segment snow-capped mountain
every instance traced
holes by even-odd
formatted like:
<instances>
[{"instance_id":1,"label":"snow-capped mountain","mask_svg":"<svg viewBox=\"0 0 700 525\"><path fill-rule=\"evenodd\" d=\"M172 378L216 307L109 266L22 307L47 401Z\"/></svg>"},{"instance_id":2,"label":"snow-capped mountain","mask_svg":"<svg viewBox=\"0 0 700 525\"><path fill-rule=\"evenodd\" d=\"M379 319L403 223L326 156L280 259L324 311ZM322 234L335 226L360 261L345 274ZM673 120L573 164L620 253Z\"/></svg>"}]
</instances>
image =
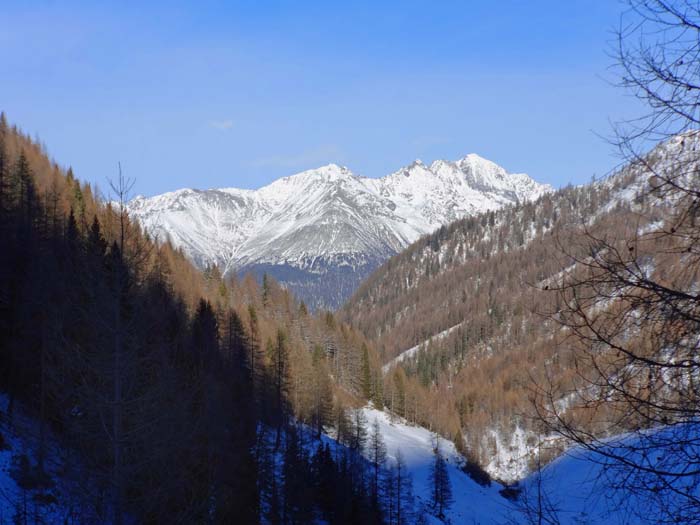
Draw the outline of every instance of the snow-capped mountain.
<instances>
[{"instance_id":1,"label":"snow-capped mountain","mask_svg":"<svg viewBox=\"0 0 700 525\"><path fill-rule=\"evenodd\" d=\"M174 245L181 248L201 268L215 263L225 272L267 272L289 288L312 307L337 307L355 290L361 280L384 261L423 235L462 216L495 209L519 201L534 199L552 188L536 182L525 174L511 174L496 164L473 154L453 162L438 160L428 166L418 160L394 173L379 179L360 177L344 167L332 164L280 179L255 191L230 188L205 190L184 189L148 198L140 196L129 202L129 211L150 234L161 239L169 238Z\"/></svg>"}]
</instances>

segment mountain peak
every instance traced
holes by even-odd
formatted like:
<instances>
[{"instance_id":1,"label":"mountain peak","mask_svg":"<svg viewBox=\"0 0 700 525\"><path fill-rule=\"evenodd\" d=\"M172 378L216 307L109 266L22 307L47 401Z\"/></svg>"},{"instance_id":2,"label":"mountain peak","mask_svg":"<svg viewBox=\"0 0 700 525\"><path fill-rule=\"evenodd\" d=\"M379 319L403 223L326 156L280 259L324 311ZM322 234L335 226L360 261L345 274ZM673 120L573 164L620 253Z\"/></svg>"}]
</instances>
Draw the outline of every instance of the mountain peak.
<instances>
[{"instance_id":1,"label":"mountain peak","mask_svg":"<svg viewBox=\"0 0 700 525\"><path fill-rule=\"evenodd\" d=\"M152 235L170 239L201 267L214 263L228 271L254 270L260 268L277 278L313 307L336 307L350 295L363 277L388 258L421 236L458 218L535 197L543 188L534 181L510 177L503 168L472 153L457 162L437 161L427 167L420 159L384 178L371 179L355 175L346 167L332 163L279 179L257 190L183 190L158 197L134 200L129 205L130 212ZM327 283L341 283L330 292Z\"/></svg>"},{"instance_id":2,"label":"mountain peak","mask_svg":"<svg viewBox=\"0 0 700 525\"><path fill-rule=\"evenodd\" d=\"M347 167L339 165L335 163L331 163L312 169L304 171L293 176L318 177L320 176L324 178L331 179L354 177L354 175Z\"/></svg>"},{"instance_id":3,"label":"mountain peak","mask_svg":"<svg viewBox=\"0 0 700 525\"><path fill-rule=\"evenodd\" d=\"M347 167L334 163L328 163L328 164L321 166L318 168L316 168L317 171L322 170L326 171L339 172L345 172L349 171Z\"/></svg>"},{"instance_id":4,"label":"mountain peak","mask_svg":"<svg viewBox=\"0 0 700 525\"><path fill-rule=\"evenodd\" d=\"M493 172L501 172L505 174L508 172L504 168L492 161L474 153L470 153L455 161L455 164L461 169L486 169Z\"/></svg>"}]
</instances>

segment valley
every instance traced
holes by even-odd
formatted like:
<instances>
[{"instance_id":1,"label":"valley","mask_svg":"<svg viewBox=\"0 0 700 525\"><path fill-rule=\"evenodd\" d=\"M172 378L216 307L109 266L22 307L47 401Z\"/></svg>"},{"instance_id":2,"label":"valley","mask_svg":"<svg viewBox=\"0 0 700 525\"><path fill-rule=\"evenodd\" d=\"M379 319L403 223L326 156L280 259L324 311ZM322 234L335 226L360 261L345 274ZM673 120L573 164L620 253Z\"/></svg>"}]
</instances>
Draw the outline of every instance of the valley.
<instances>
[{"instance_id":1,"label":"valley","mask_svg":"<svg viewBox=\"0 0 700 525\"><path fill-rule=\"evenodd\" d=\"M621 3L452 3L196 3L124 5L9 1L0 22L0 314L0 525L700 525L700 3L696 0L625 0ZM604 26L613 32L604 54Z\"/></svg>"}]
</instances>

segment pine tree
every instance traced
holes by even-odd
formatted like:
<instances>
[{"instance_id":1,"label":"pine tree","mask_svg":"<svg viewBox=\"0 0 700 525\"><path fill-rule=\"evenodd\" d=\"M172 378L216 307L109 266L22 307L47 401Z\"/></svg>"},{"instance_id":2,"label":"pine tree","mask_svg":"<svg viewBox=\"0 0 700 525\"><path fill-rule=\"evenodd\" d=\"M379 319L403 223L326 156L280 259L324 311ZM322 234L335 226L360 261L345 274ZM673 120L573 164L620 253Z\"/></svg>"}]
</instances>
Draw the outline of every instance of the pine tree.
<instances>
[{"instance_id":1,"label":"pine tree","mask_svg":"<svg viewBox=\"0 0 700 525\"><path fill-rule=\"evenodd\" d=\"M249 525L253 525L259 522L258 464L253 453L256 440L256 416L249 370L247 364L247 338L240 318L234 310L230 310L226 318L222 349L227 365L225 383L230 388L223 405L229 410L229 417L225 418L226 424L226 433L218 451L222 458L218 463L218 473L227 496L225 512L219 512L219 522L234 522Z\"/></svg>"},{"instance_id":2,"label":"pine tree","mask_svg":"<svg viewBox=\"0 0 700 525\"><path fill-rule=\"evenodd\" d=\"M276 425L276 429L275 450L279 449L282 429L287 417L286 397L288 386L288 358L287 337L285 333L282 329L278 329L277 333L276 342L273 346L272 364L273 368L274 396L275 401L274 414Z\"/></svg>"},{"instance_id":3,"label":"pine tree","mask_svg":"<svg viewBox=\"0 0 700 525\"><path fill-rule=\"evenodd\" d=\"M405 417L405 393L406 375L402 367L396 367L393 376L393 382L391 410L400 416Z\"/></svg>"},{"instance_id":4,"label":"pine tree","mask_svg":"<svg viewBox=\"0 0 700 525\"><path fill-rule=\"evenodd\" d=\"M314 384L314 391L312 423L316 431L317 438L321 436L324 425L332 424L332 412L333 392L328 369L324 353L320 346L316 345L312 355L312 361Z\"/></svg>"},{"instance_id":5,"label":"pine tree","mask_svg":"<svg viewBox=\"0 0 700 525\"><path fill-rule=\"evenodd\" d=\"M73 202L73 206L77 213L78 218L81 224L84 225L85 217L85 213L86 205L84 196L81 187L79 180L75 180L74 183L72 200Z\"/></svg>"},{"instance_id":6,"label":"pine tree","mask_svg":"<svg viewBox=\"0 0 700 525\"><path fill-rule=\"evenodd\" d=\"M250 380L248 348L249 341L247 337L240 317L235 310L231 309L228 313L225 333L227 352L228 356L236 370L244 370L248 376L246 383Z\"/></svg>"},{"instance_id":7,"label":"pine tree","mask_svg":"<svg viewBox=\"0 0 700 525\"><path fill-rule=\"evenodd\" d=\"M87 250L89 256L100 259L105 255L107 247L107 243L102 235L99 221L96 215L93 218L93 222L90 228L87 241ZM73 221L75 224L75 220L73 217Z\"/></svg>"},{"instance_id":8,"label":"pine tree","mask_svg":"<svg viewBox=\"0 0 700 525\"><path fill-rule=\"evenodd\" d=\"M9 196L13 200L19 211L21 234L25 239L30 233L34 218L34 213L36 206L36 191L34 183L32 171L24 152L20 152L20 154L15 165L11 185L10 191L14 190L14 196L11 192Z\"/></svg>"},{"instance_id":9,"label":"pine tree","mask_svg":"<svg viewBox=\"0 0 700 525\"><path fill-rule=\"evenodd\" d=\"M361 350L362 354L361 387L361 392L365 400L372 400L372 378L369 357L369 351L366 344L363 342Z\"/></svg>"},{"instance_id":10,"label":"pine tree","mask_svg":"<svg viewBox=\"0 0 700 525\"><path fill-rule=\"evenodd\" d=\"M204 299L201 299L197 307L193 324L192 333L193 340L192 347L195 357L195 362L200 372L204 372L207 367L211 364L214 356L218 355L218 325L216 316L210 303Z\"/></svg>"},{"instance_id":11,"label":"pine tree","mask_svg":"<svg viewBox=\"0 0 700 525\"><path fill-rule=\"evenodd\" d=\"M412 478L407 468L403 455L399 449L396 458L395 472L396 494L396 525L405 525L412 524L414 516L414 507Z\"/></svg>"},{"instance_id":12,"label":"pine tree","mask_svg":"<svg viewBox=\"0 0 700 525\"><path fill-rule=\"evenodd\" d=\"M250 341L249 342L249 357L248 361L250 369L251 380L254 388L255 389L257 385L260 373L259 369L262 365L259 354L260 350L260 333L257 312L253 304L248 305Z\"/></svg>"},{"instance_id":13,"label":"pine tree","mask_svg":"<svg viewBox=\"0 0 700 525\"><path fill-rule=\"evenodd\" d=\"M452 489L447 469L445 460L440 449L438 437L434 451L434 460L430 476L432 487L432 504L435 515L441 520L445 520L445 513L453 503Z\"/></svg>"},{"instance_id":14,"label":"pine tree","mask_svg":"<svg viewBox=\"0 0 700 525\"><path fill-rule=\"evenodd\" d=\"M284 490L282 519L284 523L289 523L297 525L303 525L310 524L312 519L311 490L309 479L310 475L307 455L301 441L301 433L292 425L286 433L283 470Z\"/></svg>"},{"instance_id":15,"label":"pine tree","mask_svg":"<svg viewBox=\"0 0 700 525\"><path fill-rule=\"evenodd\" d=\"M337 401L335 408L335 425L337 436L337 441L341 444L349 447L352 441L353 436L352 423L349 418L346 409Z\"/></svg>"},{"instance_id":16,"label":"pine tree","mask_svg":"<svg viewBox=\"0 0 700 525\"><path fill-rule=\"evenodd\" d=\"M394 466L393 465L385 471L382 480L382 489L384 513L387 525L396 525L396 499L397 501L396 475Z\"/></svg>"},{"instance_id":17,"label":"pine tree","mask_svg":"<svg viewBox=\"0 0 700 525\"><path fill-rule=\"evenodd\" d=\"M362 410L358 409L353 411L352 426L352 434L349 446L351 450L359 454L364 450L366 444L367 438L366 419Z\"/></svg>"},{"instance_id":18,"label":"pine tree","mask_svg":"<svg viewBox=\"0 0 700 525\"><path fill-rule=\"evenodd\" d=\"M322 519L329 523L335 523L334 517L336 513L337 509L335 505L335 489L337 482L337 472L328 443L324 444L320 442L313 460L313 469L314 485L316 493L314 499L321 512Z\"/></svg>"},{"instance_id":19,"label":"pine tree","mask_svg":"<svg viewBox=\"0 0 700 525\"><path fill-rule=\"evenodd\" d=\"M269 279L267 273L264 273L262 279L262 301L264 306L267 307L269 303L270 299L270 286Z\"/></svg>"},{"instance_id":20,"label":"pine tree","mask_svg":"<svg viewBox=\"0 0 700 525\"><path fill-rule=\"evenodd\" d=\"M384 406L383 377L381 369L377 368L375 371L375 375L373 383L373 393L372 400L376 409L382 410Z\"/></svg>"},{"instance_id":21,"label":"pine tree","mask_svg":"<svg viewBox=\"0 0 700 525\"><path fill-rule=\"evenodd\" d=\"M380 426L376 417L372 424L372 428L370 433L368 447L368 458L372 466L372 476L370 482L370 493L372 504L375 510L379 510L381 472L386 461L386 456L387 452L383 437L381 433Z\"/></svg>"},{"instance_id":22,"label":"pine tree","mask_svg":"<svg viewBox=\"0 0 700 525\"><path fill-rule=\"evenodd\" d=\"M6 205L6 187L8 184L8 173L9 169L8 164L8 158L5 146L5 134L1 128L0 130L0 220L4 220L4 213Z\"/></svg>"}]
</instances>

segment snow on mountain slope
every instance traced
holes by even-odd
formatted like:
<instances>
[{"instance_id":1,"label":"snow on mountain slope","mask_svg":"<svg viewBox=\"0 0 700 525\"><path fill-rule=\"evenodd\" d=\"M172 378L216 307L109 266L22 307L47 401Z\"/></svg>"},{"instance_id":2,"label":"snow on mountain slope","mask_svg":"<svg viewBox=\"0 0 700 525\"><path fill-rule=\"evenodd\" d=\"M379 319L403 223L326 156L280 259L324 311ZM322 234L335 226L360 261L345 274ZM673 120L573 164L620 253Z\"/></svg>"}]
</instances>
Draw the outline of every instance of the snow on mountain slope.
<instances>
[{"instance_id":1,"label":"snow on mountain slope","mask_svg":"<svg viewBox=\"0 0 700 525\"><path fill-rule=\"evenodd\" d=\"M431 507L431 491L430 472L434 460L433 449L435 441L435 434L424 428L405 424L399 420L392 421L386 412L364 407L363 414L370 429L375 419L379 424L380 431L387 447L387 460L394 463L399 449L412 477L416 507ZM460 468L464 460L455 449L454 444L441 438L439 446L447 462L447 468L454 498L454 503L447 513L448 523L459 524L494 524L503 523L505 517L514 510L509 502L498 493L503 487L497 483L493 483L488 487L483 487L475 482ZM432 523L438 524L442 522L431 516Z\"/></svg>"},{"instance_id":2,"label":"snow on mountain slope","mask_svg":"<svg viewBox=\"0 0 700 525\"><path fill-rule=\"evenodd\" d=\"M696 474L700 449L700 427L697 422L687 424L681 429L682 439L678 439L679 424L649 431L665 448L660 448L649 443L638 434L617 436L609 439L602 451L619 455L657 473L645 473L639 470L629 469L594 452L574 447L538 472L534 473L521 482L520 506L549 509L543 523L559 523L563 525L597 524L618 525L673 523L700 523L700 516L695 512L700 505L700 475ZM512 523L529 523L522 516ZM674 474L685 470L687 476L678 476Z\"/></svg>"},{"instance_id":3,"label":"snow on mountain slope","mask_svg":"<svg viewBox=\"0 0 700 525\"><path fill-rule=\"evenodd\" d=\"M437 341L443 339L448 336L462 325L464 323L459 323L429 338L425 341L408 349L403 351L389 362L382 366L382 372L386 374L391 369L405 360L415 356L420 349L426 349L431 341Z\"/></svg>"},{"instance_id":4,"label":"snow on mountain slope","mask_svg":"<svg viewBox=\"0 0 700 525\"><path fill-rule=\"evenodd\" d=\"M479 486L460 468L464 461L451 442L441 439L438 444L446 460L454 501L447 514L445 523L526 525L532 523L559 523L563 525L613 525L656 524L669 517L661 511L688 510L688 503L695 504L700 496L700 480L697 475L682 480L671 476L662 479L652 475L645 482L650 491L636 492L641 477L630 477L629 471L605 466L602 456L576 447L569 450L544 468L515 484L513 494L519 494L516 501L502 496L503 485L494 482L488 487ZM392 464L400 450L412 479L417 509L430 509L432 488L430 480L435 434L424 428L408 425L398 418L392 418L385 412L366 407L362 411L368 427L376 420L387 448L387 461ZM651 431L662 438L657 442L677 445L674 454L664 454L662 449L655 450L638 442L639 438L622 435L609 439L610 452L620 453L620 447L637 449L636 460L660 471L680 471L682 466L670 463L684 456L691 471L697 464L700 429L696 424L681 432L685 439L677 439L678 427L668 427ZM626 489L616 488L624 480L630 484ZM442 523L431 515L428 521L436 525ZM655 489L656 484L664 487Z\"/></svg>"},{"instance_id":5,"label":"snow on mountain slope","mask_svg":"<svg viewBox=\"0 0 700 525\"><path fill-rule=\"evenodd\" d=\"M93 499L103 489L71 451L64 449L59 439L49 429L44 436L45 458L44 473L38 467L38 453L41 434L39 421L26 410L22 403L16 403L10 418L8 394L0 393L0 524L21 523L54 524L79 523L89 524L104 523L109 510L96 505Z\"/></svg>"},{"instance_id":6,"label":"snow on mountain slope","mask_svg":"<svg viewBox=\"0 0 700 525\"><path fill-rule=\"evenodd\" d=\"M129 213L138 220L149 233L161 239L168 238L200 267L216 263L224 272L267 271L313 307L337 307L351 294L362 279L384 261L420 237L457 218L524 200L534 199L552 188L536 182L524 174L510 174L493 162L472 154L454 162L435 161L429 167L418 161L382 179L361 178L344 167L332 164L280 179L258 190L242 190L233 188L204 190L184 189L148 198L139 195L129 203Z\"/></svg>"}]
</instances>

